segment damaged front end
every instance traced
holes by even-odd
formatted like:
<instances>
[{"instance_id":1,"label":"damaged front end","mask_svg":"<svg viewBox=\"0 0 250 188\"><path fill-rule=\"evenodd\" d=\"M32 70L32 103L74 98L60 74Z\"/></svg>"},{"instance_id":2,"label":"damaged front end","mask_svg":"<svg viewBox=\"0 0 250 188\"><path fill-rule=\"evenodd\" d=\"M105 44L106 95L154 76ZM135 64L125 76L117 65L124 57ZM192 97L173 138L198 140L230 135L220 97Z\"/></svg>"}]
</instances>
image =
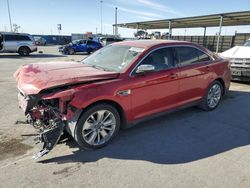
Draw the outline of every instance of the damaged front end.
<instances>
[{"instance_id":1,"label":"damaged front end","mask_svg":"<svg viewBox=\"0 0 250 188\"><path fill-rule=\"evenodd\" d=\"M20 91L18 95L19 106L24 110L29 122L34 128L38 130L39 136L35 139L43 143L43 148L36 154L31 158L37 159L49 153L58 142L65 128L66 120L74 114L74 108L69 106L69 102L70 98L69 96L62 98L57 98L49 97L45 94L41 94L26 96Z\"/></svg>"}]
</instances>

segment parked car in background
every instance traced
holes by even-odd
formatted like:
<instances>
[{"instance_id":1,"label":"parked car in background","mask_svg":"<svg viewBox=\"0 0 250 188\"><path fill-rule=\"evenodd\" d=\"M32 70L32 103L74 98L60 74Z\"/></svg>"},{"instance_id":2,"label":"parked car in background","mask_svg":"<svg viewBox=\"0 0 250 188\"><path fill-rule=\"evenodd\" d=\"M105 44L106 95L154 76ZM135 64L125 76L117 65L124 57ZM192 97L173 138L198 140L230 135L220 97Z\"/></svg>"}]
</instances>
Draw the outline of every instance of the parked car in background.
<instances>
[{"instance_id":1,"label":"parked car in background","mask_svg":"<svg viewBox=\"0 0 250 188\"><path fill-rule=\"evenodd\" d=\"M106 37L101 38L100 40L104 47L105 46L111 44L115 42L119 42L124 40L120 38Z\"/></svg>"},{"instance_id":2,"label":"parked car in background","mask_svg":"<svg viewBox=\"0 0 250 188\"><path fill-rule=\"evenodd\" d=\"M27 56L31 53L35 51L37 51L37 47L35 44L35 42L32 36L28 34L22 33L3 32L0 32L0 53L19 53L19 55L23 56Z\"/></svg>"},{"instance_id":3,"label":"parked car in background","mask_svg":"<svg viewBox=\"0 0 250 188\"><path fill-rule=\"evenodd\" d=\"M46 39L45 39L42 37L34 36L36 37L33 37L35 41L36 46L37 45L46 46L47 42L46 44Z\"/></svg>"},{"instance_id":4,"label":"parked car in background","mask_svg":"<svg viewBox=\"0 0 250 188\"><path fill-rule=\"evenodd\" d=\"M95 149L105 146L116 136L121 127L128 127L148 117L165 112L180 109L184 107L197 105L207 111L216 109L224 94L229 90L231 75L228 61L217 56L208 50L196 44L188 42L157 40L142 40L138 41L127 41L111 44L99 50L86 58L81 62L59 62L26 64L19 68L14 75L16 79L19 91L19 105L30 118L33 125L41 131L41 140L44 144L44 149L34 157L40 157L49 152L55 145L65 128L71 134L80 147Z\"/></svg>"},{"instance_id":5,"label":"parked car in background","mask_svg":"<svg viewBox=\"0 0 250 188\"><path fill-rule=\"evenodd\" d=\"M103 45L99 42L91 40L85 39L81 39L83 40L77 40L73 41L70 43L66 45L59 47L59 52L63 52L61 53L66 54L72 55L78 52L87 52L89 54L101 48L102 46Z\"/></svg>"},{"instance_id":6,"label":"parked car in background","mask_svg":"<svg viewBox=\"0 0 250 188\"><path fill-rule=\"evenodd\" d=\"M236 46L220 54L220 56L224 58L229 59L231 68L232 76L232 80L234 80L250 82L250 39L248 39L243 46Z\"/></svg>"}]
</instances>

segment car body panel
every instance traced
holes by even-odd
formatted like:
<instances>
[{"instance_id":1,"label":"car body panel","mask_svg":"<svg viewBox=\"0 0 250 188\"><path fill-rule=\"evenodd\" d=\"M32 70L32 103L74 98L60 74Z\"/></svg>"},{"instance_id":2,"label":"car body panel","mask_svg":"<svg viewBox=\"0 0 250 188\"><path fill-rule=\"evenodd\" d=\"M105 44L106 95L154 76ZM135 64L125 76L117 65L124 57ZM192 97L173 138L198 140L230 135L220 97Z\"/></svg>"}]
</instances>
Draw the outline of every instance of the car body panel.
<instances>
[{"instance_id":1,"label":"car body panel","mask_svg":"<svg viewBox=\"0 0 250 188\"><path fill-rule=\"evenodd\" d=\"M15 77L18 83L18 88L27 94L37 94L41 91L45 89L61 86L68 84L68 85L81 82L86 82L99 80L106 79L116 78L118 75L118 73L107 72L93 68L89 66L80 63L72 62L54 62L52 63L40 63L24 65L17 70L15 74Z\"/></svg>"},{"instance_id":2,"label":"car body panel","mask_svg":"<svg viewBox=\"0 0 250 188\"><path fill-rule=\"evenodd\" d=\"M21 47L27 47L31 50L29 51L32 52L37 51L37 46L35 44L33 37L30 35L29 34L15 33L2 32L0 34L3 38L2 45L2 50L1 48L0 52L5 53L17 53ZM14 40L14 38L11 40L6 40L6 36L8 35L9 36L16 37L23 36L29 38L29 40Z\"/></svg>"},{"instance_id":3,"label":"car body panel","mask_svg":"<svg viewBox=\"0 0 250 188\"><path fill-rule=\"evenodd\" d=\"M220 54L221 57L229 60L230 61L232 76L232 80L234 80L250 82L250 45L249 47L250 40L247 40L244 46L236 46Z\"/></svg>"},{"instance_id":4,"label":"car body panel","mask_svg":"<svg viewBox=\"0 0 250 188\"><path fill-rule=\"evenodd\" d=\"M208 85L211 81L212 80L208 79L210 72L208 66L209 68L209 66L208 62L202 62L204 63L193 64L195 65L190 65L182 67L179 68L180 85L179 90L179 104L183 104L195 101L200 99L204 96L204 92Z\"/></svg>"},{"instance_id":5,"label":"car body panel","mask_svg":"<svg viewBox=\"0 0 250 188\"><path fill-rule=\"evenodd\" d=\"M225 58L249 58L250 60L250 47L246 46L236 46L232 48L221 53L220 56L224 57Z\"/></svg>"},{"instance_id":6,"label":"car body panel","mask_svg":"<svg viewBox=\"0 0 250 188\"><path fill-rule=\"evenodd\" d=\"M178 68L174 68L174 69L151 73L146 76L136 76L131 79L131 85L130 90L131 88L132 102L132 110L133 118L136 119L140 118L159 112L170 109L175 106L178 101L178 97L179 81L178 77L172 77L172 75L178 74Z\"/></svg>"},{"instance_id":7,"label":"car body panel","mask_svg":"<svg viewBox=\"0 0 250 188\"><path fill-rule=\"evenodd\" d=\"M103 45L99 42L91 40L78 40L74 41L64 46L60 47L59 48L59 52L66 52L69 48L70 50L70 48L74 50L74 52L85 52L89 53L97 50L101 48L102 46Z\"/></svg>"},{"instance_id":8,"label":"car body panel","mask_svg":"<svg viewBox=\"0 0 250 188\"><path fill-rule=\"evenodd\" d=\"M90 106L103 102L112 104L118 109L125 127L132 124L137 121L147 117L167 111L172 110L204 98L210 84L215 80L220 81L224 87L225 91L229 90L231 75L228 61L220 58L204 48L198 45L187 42L169 41L127 41L115 43L111 45L125 45L133 47L139 47L144 49L125 69L119 72L110 72L98 69L89 65L75 62L60 62L40 63L25 65L19 68L16 72L14 76L21 94L19 97L19 104L24 109L25 113L31 115L33 123L42 118L44 113L54 113L51 119L61 125L64 121L67 128L73 135L79 116L87 110ZM144 74L133 74L137 67L144 58L155 50L161 48L176 47L184 45L199 49L210 56L211 61L198 63L180 67L177 60L172 68L152 72L148 72ZM74 119L73 123L70 121Z\"/></svg>"},{"instance_id":9,"label":"car body panel","mask_svg":"<svg viewBox=\"0 0 250 188\"><path fill-rule=\"evenodd\" d=\"M192 46L197 46L187 42L165 41L141 41L135 42L133 41L117 42L116 45L130 45L147 48L129 67L119 74L114 72L108 72L96 69L80 63L72 62L58 62L29 64L23 66L15 73L15 77L18 83L18 88L26 94L37 94L43 90L56 87L60 88L65 85L72 85L81 83L73 88L74 97L70 104L79 108L84 108L97 101L104 100L111 100L120 103L120 99L125 96L118 96L117 93L124 90L131 90L131 102L125 104L130 106L124 108L130 109L133 102L132 108L134 108L134 118L138 118L174 107L173 103L177 106L186 103L194 101L203 97L206 89L211 81L220 78L224 81L227 89L229 88L230 73L227 72L228 66L225 60L219 59L212 62L206 62L201 65L199 64L153 73L145 76L131 77L129 75L139 61L153 49L158 48L163 46L188 44ZM170 87L169 92L162 92L162 87ZM148 93L150 96L141 97L142 93ZM165 101L169 96L171 103ZM175 74L176 78L171 78L171 74ZM146 104L149 100L153 105ZM145 108L148 112L141 113ZM154 95L149 91L156 91ZM137 100L139 104L134 104ZM154 107L159 107L159 109L154 109ZM185 96L183 93L186 91ZM118 97L118 102L116 97Z\"/></svg>"}]
</instances>

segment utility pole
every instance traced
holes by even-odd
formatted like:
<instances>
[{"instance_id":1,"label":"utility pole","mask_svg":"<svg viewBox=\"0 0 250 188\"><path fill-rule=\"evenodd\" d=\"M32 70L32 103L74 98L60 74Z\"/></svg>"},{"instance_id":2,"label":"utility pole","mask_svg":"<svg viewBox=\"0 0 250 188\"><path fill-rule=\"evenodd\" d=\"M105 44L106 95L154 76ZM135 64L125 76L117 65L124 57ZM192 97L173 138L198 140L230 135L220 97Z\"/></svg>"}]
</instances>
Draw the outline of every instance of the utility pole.
<instances>
[{"instance_id":1,"label":"utility pole","mask_svg":"<svg viewBox=\"0 0 250 188\"><path fill-rule=\"evenodd\" d=\"M101 18L101 35L103 31L102 15L102 6L103 0L100 0L100 12L101 16L100 14Z\"/></svg>"},{"instance_id":2,"label":"utility pole","mask_svg":"<svg viewBox=\"0 0 250 188\"><path fill-rule=\"evenodd\" d=\"M116 38L118 34L117 21L117 9L119 8L115 7L115 34Z\"/></svg>"},{"instance_id":3,"label":"utility pole","mask_svg":"<svg viewBox=\"0 0 250 188\"><path fill-rule=\"evenodd\" d=\"M10 25L11 32L13 32L12 25L11 17L9 4L9 0L7 0L8 12Z\"/></svg>"}]
</instances>

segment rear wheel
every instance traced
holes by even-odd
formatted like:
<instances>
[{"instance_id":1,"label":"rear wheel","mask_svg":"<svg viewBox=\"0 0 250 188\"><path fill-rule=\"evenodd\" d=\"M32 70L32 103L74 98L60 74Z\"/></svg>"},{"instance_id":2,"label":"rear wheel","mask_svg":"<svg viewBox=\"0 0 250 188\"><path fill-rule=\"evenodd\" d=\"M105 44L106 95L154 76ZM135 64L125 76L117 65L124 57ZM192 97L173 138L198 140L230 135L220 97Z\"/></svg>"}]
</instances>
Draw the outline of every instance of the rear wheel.
<instances>
[{"instance_id":1,"label":"rear wheel","mask_svg":"<svg viewBox=\"0 0 250 188\"><path fill-rule=\"evenodd\" d=\"M78 122L76 127L75 138L75 139L79 145L83 148L88 149L97 149L103 147L109 143L117 134L120 128L120 117L118 111L111 105L104 103L100 104L98 104L91 107L85 112L83 113Z\"/></svg>"},{"instance_id":2,"label":"rear wheel","mask_svg":"<svg viewBox=\"0 0 250 188\"><path fill-rule=\"evenodd\" d=\"M210 111L216 109L220 102L223 94L223 88L222 84L218 81L214 81L208 88L208 89L205 96L204 97L200 106L203 110Z\"/></svg>"},{"instance_id":3,"label":"rear wheel","mask_svg":"<svg viewBox=\"0 0 250 188\"><path fill-rule=\"evenodd\" d=\"M24 56L28 56L30 53L30 49L27 47L21 47L18 52L20 54L18 55Z\"/></svg>"}]
</instances>

